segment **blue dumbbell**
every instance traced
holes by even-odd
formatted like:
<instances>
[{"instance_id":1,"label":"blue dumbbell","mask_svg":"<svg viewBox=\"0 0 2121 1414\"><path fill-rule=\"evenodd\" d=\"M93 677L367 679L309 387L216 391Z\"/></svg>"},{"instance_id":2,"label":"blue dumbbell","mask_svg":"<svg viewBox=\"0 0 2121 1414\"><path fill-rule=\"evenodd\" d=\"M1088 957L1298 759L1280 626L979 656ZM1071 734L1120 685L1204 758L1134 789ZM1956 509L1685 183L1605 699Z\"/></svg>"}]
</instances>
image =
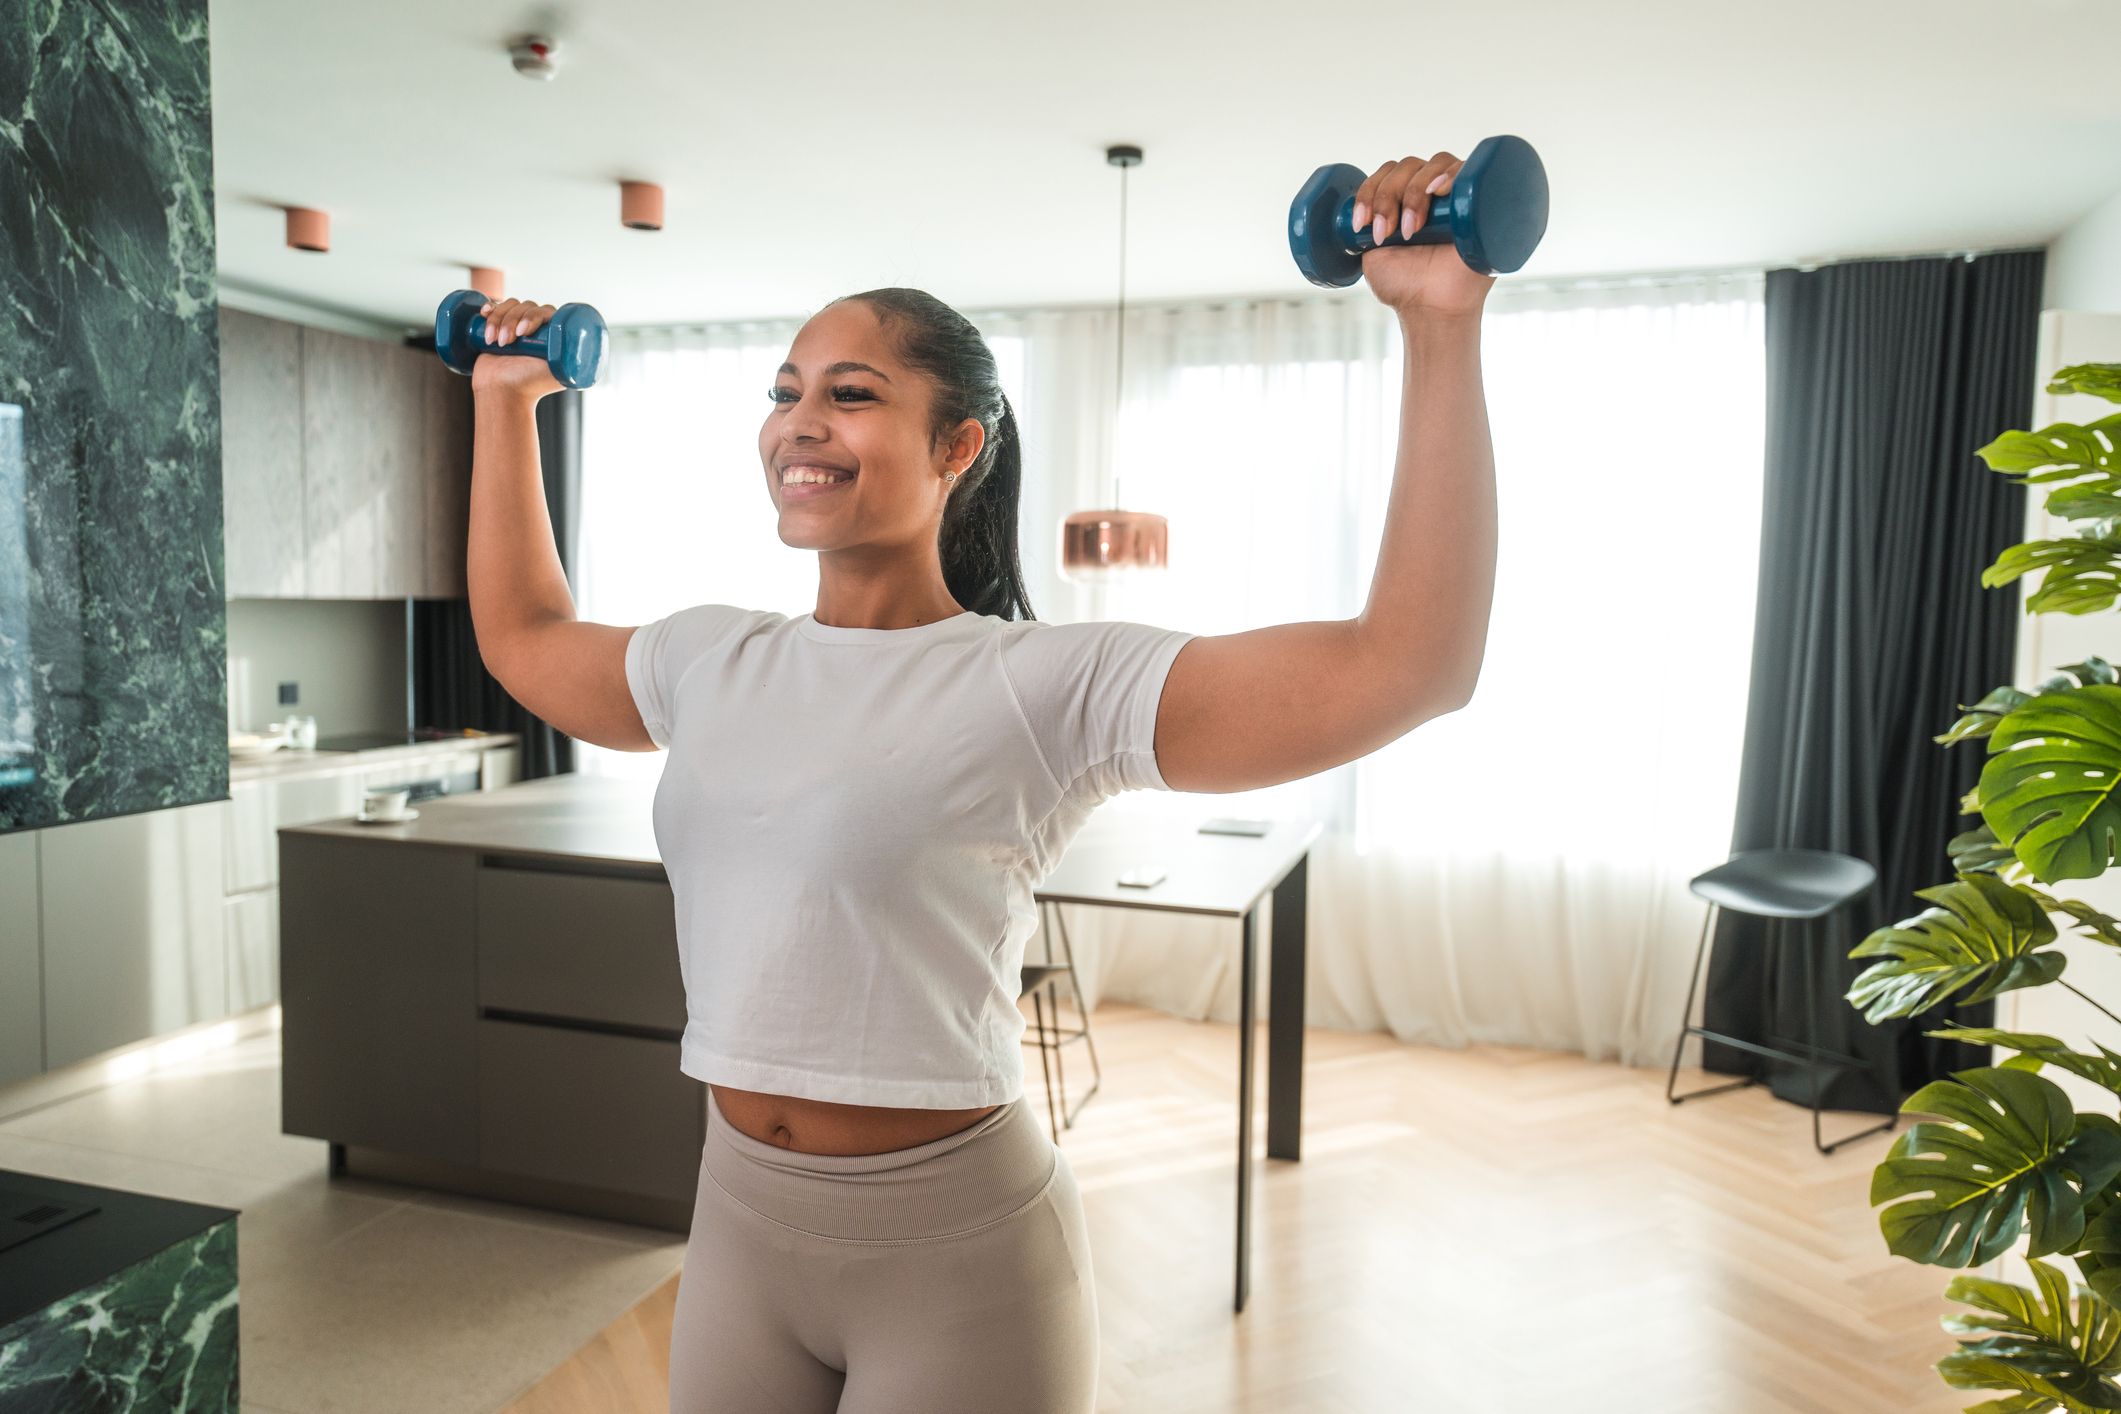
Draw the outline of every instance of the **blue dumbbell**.
<instances>
[{"instance_id":1,"label":"blue dumbbell","mask_svg":"<svg viewBox=\"0 0 2121 1414\"><path fill-rule=\"evenodd\" d=\"M1362 254L1377 247L1453 242L1466 265L1480 274L1511 273L1522 267L1545 233L1548 213L1548 187L1543 165L1533 148L1521 138L1501 134L1482 140L1466 160L1447 194L1431 197L1426 219L1409 241L1393 230L1382 243L1373 240L1369 226L1357 231L1352 222L1354 196L1369 174L1350 164L1322 165L1304 184L1292 202L1289 214L1289 244L1300 271L1315 285L1344 288L1360 279Z\"/></svg>"},{"instance_id":2,"label":"blue dumbbell","mask_svg":"<svg viewBox=\"0 0 2121 1414\"><path fill-rule=\"evenodd\" d=\"M478 312L488 299L480 291L465 289L453 292L440 303L435 322L435 349L447 366L457 373L470 375L476 358L483 354L539 356L564 388L580 389L594 384L608 345L608 330L600 314L589 304L571 303L560 306L549 320L533 332L503 345L484 342L485 318Z\"/></svg>"}]
</instances>

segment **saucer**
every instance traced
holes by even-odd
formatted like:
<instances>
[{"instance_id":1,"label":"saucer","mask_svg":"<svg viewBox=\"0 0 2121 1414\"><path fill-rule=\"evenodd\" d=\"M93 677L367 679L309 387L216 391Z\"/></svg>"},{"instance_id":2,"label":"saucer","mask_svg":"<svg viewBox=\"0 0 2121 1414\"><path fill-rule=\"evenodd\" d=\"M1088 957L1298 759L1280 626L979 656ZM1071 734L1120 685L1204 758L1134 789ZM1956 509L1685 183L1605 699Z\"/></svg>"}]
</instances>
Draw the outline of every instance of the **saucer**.
<instances>
[{"instance_id":1,"label":"saucer","mask_svg":"<svg viewBox=\"0 0 2121 1414\"><path fill-rule=\"evenodd\" d=\"M363 812L353 817L356 823L369 824L402 824L417 819L420 812L414 808L408 808L402 815L391 817L374 816Z\"/></svg>"}]
</instances>

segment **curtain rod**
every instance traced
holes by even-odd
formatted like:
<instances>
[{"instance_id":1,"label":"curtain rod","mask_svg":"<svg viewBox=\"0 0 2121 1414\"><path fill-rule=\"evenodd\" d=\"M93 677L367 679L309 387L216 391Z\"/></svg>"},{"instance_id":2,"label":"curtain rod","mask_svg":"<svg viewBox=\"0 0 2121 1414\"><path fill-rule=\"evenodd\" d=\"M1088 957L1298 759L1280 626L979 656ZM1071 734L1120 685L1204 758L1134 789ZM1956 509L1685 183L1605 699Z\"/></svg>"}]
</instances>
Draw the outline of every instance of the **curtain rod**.
<instances>
[{"instance_id":1,"label":"curtain rod","mask_svg":"<svg viewBox=\"0 0 2121 1414\"><path fill-rule=\"evenodd\" d=\"M1969 262L1980 255L2004 254L2046 249L2036 245L1988 249L1965 249L1811 256L1773 263L1530 279L1508 278L1498 283L1497 292L1521 291L1539 293L1659 287L1730 280L1762 279L1769 269L1790 268L1808 272L1830 265L1863 261L1958 258ZM1348 298L1345 294L1295 295L1254 293L1199 296L1140 302L1136 308L1146 311L1250 305L1320 306ZM668 324L615 326L612 335L756 328L801 323L807 316L789 315L720 321L686 321ZM961 309L968 319L1018 318L1047 313L1110 312L1109 302L1091 301L1008 306L978 306Z\"/></svg>"}]
</instances>

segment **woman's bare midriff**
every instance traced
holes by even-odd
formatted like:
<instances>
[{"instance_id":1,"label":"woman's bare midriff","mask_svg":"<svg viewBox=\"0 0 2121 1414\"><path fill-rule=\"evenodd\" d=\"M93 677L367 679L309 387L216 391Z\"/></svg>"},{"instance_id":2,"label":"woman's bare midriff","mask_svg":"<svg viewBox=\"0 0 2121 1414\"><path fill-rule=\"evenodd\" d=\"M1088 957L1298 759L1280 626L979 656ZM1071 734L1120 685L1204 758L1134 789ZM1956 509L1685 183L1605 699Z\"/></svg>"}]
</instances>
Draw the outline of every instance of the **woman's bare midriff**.
<instances>
[{"instance_id":1,"label":"woman's bare midriff","mask_svg":"<svg viewBox=\"0 0 2121 1414\"><path fill-rule=\"evenodd\" d=\"M736 1129L756 1140L799 1152L822 1155L869 1155L912 1147L959 1132L997 1109L998 1105L949 1110L863 1106L741 1090L713 1084L711 1090L721 1114Z\"/></svg>"}]
</instances>

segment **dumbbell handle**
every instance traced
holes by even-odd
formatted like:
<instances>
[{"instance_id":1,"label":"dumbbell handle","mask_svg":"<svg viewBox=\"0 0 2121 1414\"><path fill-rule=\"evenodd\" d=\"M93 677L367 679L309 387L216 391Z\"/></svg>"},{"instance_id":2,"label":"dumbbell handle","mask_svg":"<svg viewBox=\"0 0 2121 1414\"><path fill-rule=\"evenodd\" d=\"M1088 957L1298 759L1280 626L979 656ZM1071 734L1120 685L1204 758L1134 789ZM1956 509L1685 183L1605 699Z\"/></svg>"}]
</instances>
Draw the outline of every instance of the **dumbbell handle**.
<instances>
[{"instance_id":1,"label":"dumbbell handle","mask_svg":"<svg viewBox=\"0 0 2121 1414\"><path fill-rule=\"evenodd\" d=\"M1359 253L1378 248L1448 243L1454 239L1450 221L1450 196L1427 196L1426 216L1411 238L1401 237L1399 226L1394 226L1381 243L1373 238L1374 223L1357 229L1353 222L1354 197L1350 196L1341 204L1334 217L1335 236L1352 252Z\"/></svg>"},{"instance_id":2,"label":"dumbbell handle","mask_svg":"<svg viewBox=\"0 0 2121 1414\"><path fill-rule=\"evenodd\" d=\"M489 321L482 315L474 315L468 323L467 334L479 354L521 355L550 359L550 336L554 327L550 322L542 323L532 332L514 335L508 343L486 343L485 336Z\"/></svg>"}]
</instances>

